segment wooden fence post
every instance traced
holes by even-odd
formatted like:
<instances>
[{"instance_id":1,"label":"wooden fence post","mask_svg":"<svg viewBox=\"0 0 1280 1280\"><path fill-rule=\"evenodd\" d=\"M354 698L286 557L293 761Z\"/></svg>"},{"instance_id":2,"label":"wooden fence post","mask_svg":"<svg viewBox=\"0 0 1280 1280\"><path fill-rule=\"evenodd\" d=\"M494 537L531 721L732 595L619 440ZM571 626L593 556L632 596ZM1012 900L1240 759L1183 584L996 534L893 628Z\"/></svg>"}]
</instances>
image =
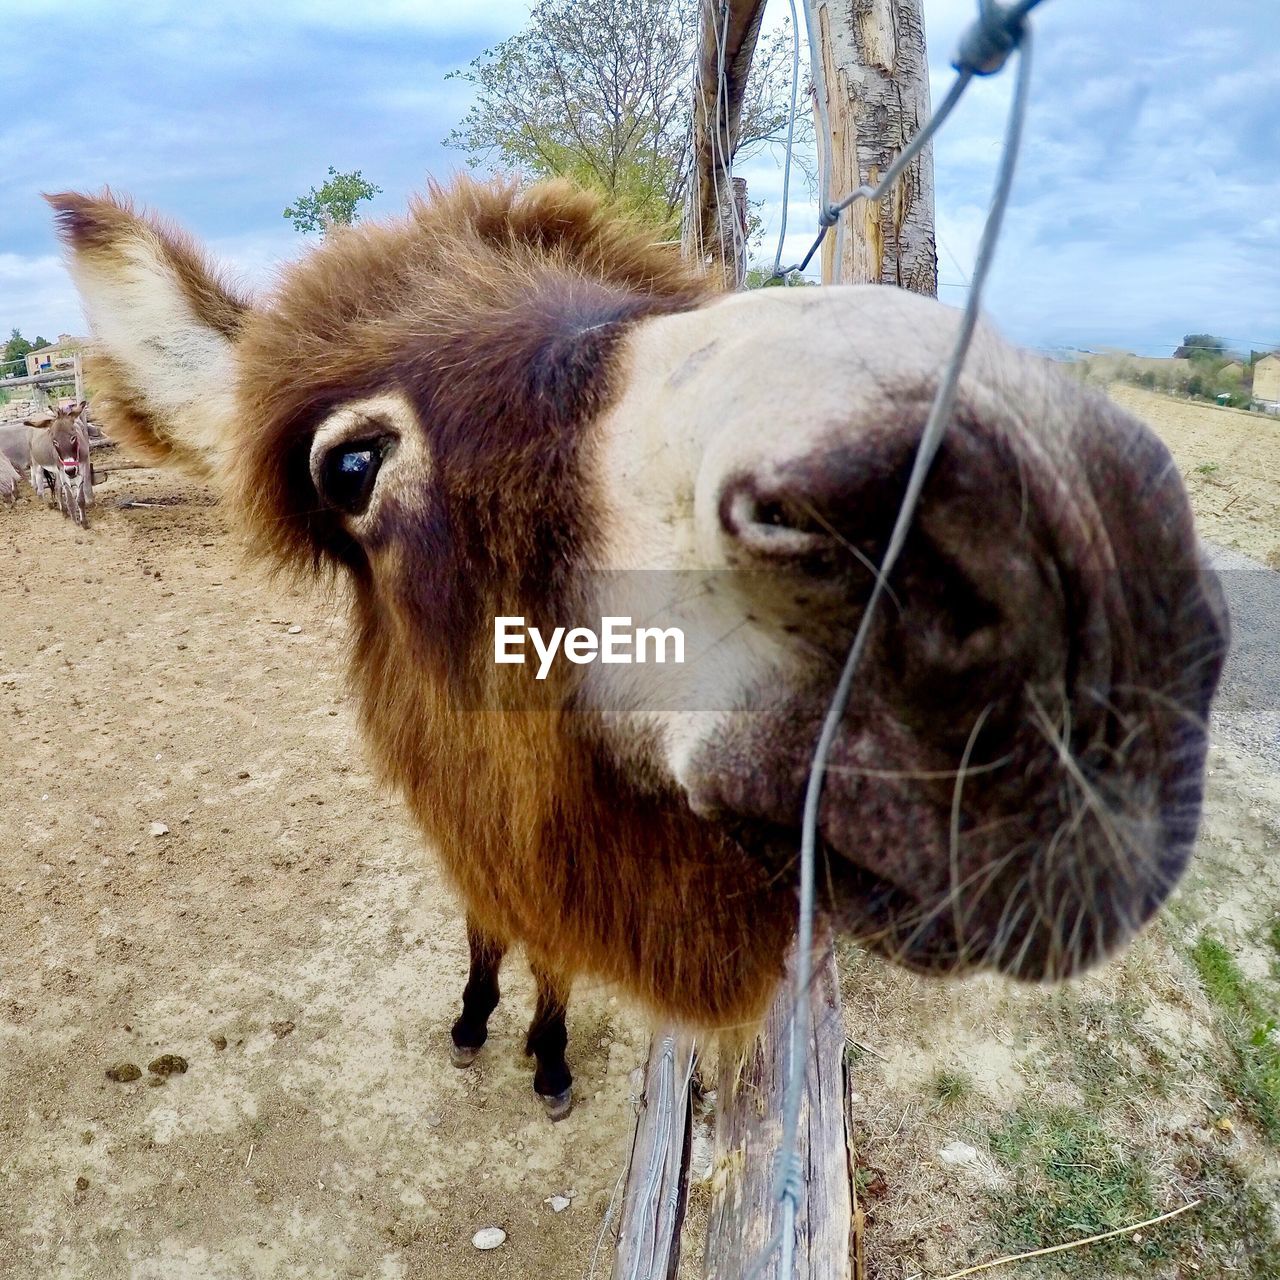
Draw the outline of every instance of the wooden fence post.
<instances>
[{"instance_id":1,"label":"wooden fence post","mask_svg":"<svg viewBox=\"0 0 1280 1280\"><path fill-rule=\"evenodd\" d=\"M680 1259L680 1238L686 1199L691 1118L690 1093L694 1048L692 1039L673 1030L652 1039L621 1209L619 1238L611 1274L613 1280L674 1280Z\"/></svg>"},{"instance_id":2,"label":"wooden fence post","mask_svg":"<svg viewBox=\"0 0 1280 1280\"><path fill-rule=\"evenodd\" d=\"M922 0L816 0L821 67L815 68L815 92L823 93L831 130L830 194L835 200L864 183L874 184L930 116L930 96ZM860 202L849 209L822 247L823 283L890 283L931 297L937 294L937 260L934 230L934 188L932 146L927 146L906 170L896 187L879 202ZM835 250L838 239L845 241L840 274L835 278Z\"/></svg>"},{"instance_id":3,"label":"wooden fence post","mask_svg":"<svg viewBox=\"0 0 1280 1280\"><path fill-rule=\"evenodd\" d=\"M738 186L731 179L732 159L738 143L745 90L765 8L765 0L702 0L700 37L692 115L692 169L684 214L682 238L685 254L699 262L712 261L721 268L727 289L738 288L745 276L746 214L745 181Z\"/></svg>"},{"instance_id":4,"label":"wooden fence post","mask_svg":"<svg viewBox=\"0 0 1280 1280\"><path fill-rule=\"evenodd\" d=\"M774 1189L783 1135L782 1102L791 1078L790 1035L795 997L792 953L786 981L780 989L762 1033L742 1058L722 1060L719 1076L715 1166L704 1275L707 1280L743 1280L762 1259L782 1220ZM828 942L821 942L809 994L809 1033L796 1149L804 1187L795 1220L794 1276L809 1280L861 1280L860 1230L855 1229L856 1196L847 1127L845 1043L838 970ZM762 1280L784 1280L776 1250L758 1273Z\"/></svg>"}]
</instances>

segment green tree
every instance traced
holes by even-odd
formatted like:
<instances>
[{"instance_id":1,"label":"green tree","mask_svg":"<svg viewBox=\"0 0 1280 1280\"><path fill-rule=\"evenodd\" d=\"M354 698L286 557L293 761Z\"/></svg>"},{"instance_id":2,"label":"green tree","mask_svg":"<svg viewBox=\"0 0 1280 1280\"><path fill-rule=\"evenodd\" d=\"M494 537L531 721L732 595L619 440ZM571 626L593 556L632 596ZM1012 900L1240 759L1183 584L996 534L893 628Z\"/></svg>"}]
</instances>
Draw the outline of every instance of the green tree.
<instances>
[{"instance_id":1,"label":"green tree","mask_svg":"<svg viewBox=\"0 0 1280 1280\"><path fill-rule=\"evenodd\" d=\"M43 336L37 336L34 342L27 341L15 326L11 333L0 354L0 377L5 374L24 375L26 371L25 365L19 366L18 362L23 361L28 353L50 344Z\"/></svg>"},{"instance_id":2,"label":"green tree","mask_svg":"<svg viewBox=\"0 0 1280 1280\"><path fill-rule=\"evenodd\" d=\"M666 233L676 232L690 170L689 126L694 60L699 31L700 0L537 0L524 30L486 51L466 68L450 74L473 87L474 104L444 142L464 152L471 167L492 166L536 177L563 176L605 192ZM784 141L790 112L791 35L781 29L757 47L746 97L738 158L745 158ZM797 130L800 154L812 127L802 97Z\"/></svg>"},{"instance_id":3,"label":"green tree","mask_svg":"<svg viewBox=\"0 0 1280 1280\"><path fill-rule=\"evenodd\" d=\"M805 277L797 271L793 271L786 275L774 276L772 262L752 265L746 270L745 286L748 290L765 287L802 287L815 286L816 282Z\"/></svg>"},{"instance_id":4,"label":"green tree","mask_svg":"<svg viewBox=\"0 0 1280 1280\"><path fill-rule=\"evenodd\" d=\"M291 206L284 208L283 216L292 220L296 229L303 233L315 231L324 236L334 225L349 226L358 219L356 207L359 202L372 199L382 189L364 179L360 170L339 174L333 166L328 167L329 178L318 190L313 186L308 193L296 199Z\"/></svg>"},{"instance_id":5,"label":"green tree","mask_svg":"<svg viewBox=\"0 0 1280 1280\"><path fill-rule=\"evenodd\" d=\"M1221 358L1225 361L1227 354L1227 345L1224 340L1209 334L1187 334L1174 354L1174 358Z\"/></svg>"}]
</instances>

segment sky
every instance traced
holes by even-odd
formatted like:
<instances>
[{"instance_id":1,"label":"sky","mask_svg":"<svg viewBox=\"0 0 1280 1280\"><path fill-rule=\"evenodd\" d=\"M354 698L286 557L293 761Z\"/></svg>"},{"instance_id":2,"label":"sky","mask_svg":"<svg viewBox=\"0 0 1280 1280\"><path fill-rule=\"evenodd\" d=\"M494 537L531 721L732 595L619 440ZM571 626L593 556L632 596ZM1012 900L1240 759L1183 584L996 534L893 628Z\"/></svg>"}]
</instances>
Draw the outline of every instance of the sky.
<instances>
[{"instance_id":1,"label":"sky","mask_svg":"<svg viewBox=\"0 0 1280 1280\"><path fill-rule=\"evenodd\" d=\"M9 56L0 85L0 154L7 158L0 190L0 331L17 326L29 337L86 330L39 192L109 186L185 224L249 287L269 288L274 267L306 250L308 243L281 214L285 205L336 169L359 169L383 190L361 216L395 215L426 181L465 168L465 159L442 142L468 109L468 85L447 75L523 25L529 5L511 0L384 0L366 5L344 0L209 0L199 6L150 0L47 0L41 7L39 56ZM1215 332L1242 349L1280 348L1280 3L1272 0L1048 0L1035 11L1035 78L1025 148L984 308L1006 335L1036 349L1117 347L1145 354L1170 354L1185 332ZM1000 150L1013 76L976 82L937 139L935 155L941 298L962 306ZM933 100L939 101L952 77L949 60L977 0L925 0ZM762 155L740 169L762 209L770 260L781 207L782 172L776 158ZM802 179L793 182L786 259L800 257L816 224L816 208ZM770 23L786 14L785 0L770 0Z\"/></svg>"}]
</instances>

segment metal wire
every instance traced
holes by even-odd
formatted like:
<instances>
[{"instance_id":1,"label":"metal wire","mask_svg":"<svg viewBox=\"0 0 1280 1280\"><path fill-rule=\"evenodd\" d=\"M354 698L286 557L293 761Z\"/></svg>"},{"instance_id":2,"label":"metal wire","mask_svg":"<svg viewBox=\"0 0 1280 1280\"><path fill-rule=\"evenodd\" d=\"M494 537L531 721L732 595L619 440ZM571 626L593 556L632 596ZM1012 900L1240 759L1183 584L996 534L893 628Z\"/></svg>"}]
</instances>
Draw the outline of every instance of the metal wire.
<instances>
[{"instance_id":1,"label":"metal wire","mask_svg":"<svg viewBox=\"0 0 1280 1280\"><path fill-rule=\"evenodd\" d=\"M824 193L822 227L804 260L795 269L803 270L842 211L859 198L880 198L950 114L974 75L995 74L1015 49L1018 53L1018 73L1006 128L1004 149L959 331L928 416L885 554L826 714L810 768L802 818L799 901L793 1007L789 1046L790 1069L783 1104L783 1135L775 1181L775 1200L782 1208L781 1223L752 1268L748 1280L758 1280L777 1251L780 1277L787 1280L794 1275L795 1222L805 1182L797 1153L798 1124L804 1088L809 1016L818 818L827 764L887 581L905 545L925 481L948 426L961 370L977 323L981 301L1009 199L1026 117L1032 71L1032 37L1024 17L1042 0L1024 0L1008 9L992 0L979 0L979 19L965 32L955 64L959 75L938 110L874 188L861 187L832 206ZM811 0L806 0L806 17L811 17Z\"/></svg>"},{"instance_id":2,"label":"metal wire","mask_svg":"<svg viewBox=\"0 0 1280 1280\"><path fill-rule=\"evenodd\" d=\"M776 259L773 275L777 277L805 271L825 239L828 231L839 222L841 214L858 200L879 200L884 196L949 117L973 79L999 73L1013 49L1018 48L1025 29L1024 18L1043 0L1026 0L1007 8L993 0L979 0L979 17L962 36L953 65L958 74L939 107L875 185L864 184L833 203L828 192L832 163L830 122L814 12L815 0L805 0L804 4L818 108L822 127L823 158L819 210L819 230L805 255L798 262L783 268ZM791 141L789 137L787 162L789 166Z\"/></svg>"},{"instance_id":3,"label":"metal wire","mask_svg":"<svg viewBox=\"0 0 1280 1280\"><path fill-rule=\"evenodd\" d=\"M798 17L795 0L788 0L791 13L792 39L792 79L790 109L784 164L781 216L781 222L772 275L776 278L780 273L780 267L788 221L791 170L795 131L800 62Z\"/></svg>"}]
</instances>

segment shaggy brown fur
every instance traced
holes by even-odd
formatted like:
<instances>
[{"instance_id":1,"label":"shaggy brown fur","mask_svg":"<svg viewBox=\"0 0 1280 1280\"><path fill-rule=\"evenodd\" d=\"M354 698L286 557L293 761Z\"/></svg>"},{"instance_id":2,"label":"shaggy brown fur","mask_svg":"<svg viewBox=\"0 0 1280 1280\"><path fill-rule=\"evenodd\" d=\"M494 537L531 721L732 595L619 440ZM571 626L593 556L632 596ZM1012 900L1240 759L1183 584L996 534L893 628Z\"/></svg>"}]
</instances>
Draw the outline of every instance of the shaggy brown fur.
<instances>
[{"instance_id":1,"label":"shaggy brown fur","mask_svg":"<svg viewBox=\"0 0 1280 1280\"><path fill-rule=\"evenodd\" d=\"M69 192L47 197L57 210L59 231L87 263L117 264L120 245L127 242L145 245L166 262L191 311L224 336L236 338L249 306L225 281L189 235L174 224L136 210L132 202L105 187L95 196ZM112 434L158 464L173 463L200 477L212 477L207 460L150 411L126 369L99 350L85 363L93 388L96 417L111 424Z\"/></svg>"},{"instance_id":2,"label":"shaggy brown fur","mask_svg":"<svg viewBox=\"0 0 1280 1280\"><path fill-rule=\"evenodd\" d=\"M572 613L572 570L594 534L578 458L594 422L615 394L613 349L629 321L702 303L712 287L669 250L568 183L548 183L528 191L463 181L416 204L403 222L344 230L285 275L271 311L245 314L230 291L191 283L195 251L156 222L146 224L190 297L228 323L242 323L239 401L256 408L228 442L232 497L263 550L285 565L345 564L357 585L352 676L360 692L364 730L383 773L401 789L479 925L497 940L523 942L535 962L557 973L591 973L617 982L653 1009L723 1026L757 1018L776 983L791 928L792 890L675 798L658 803L593 748L593 730L563 708L564 687L532 684L532 668L494 668L488 651L494 614L522 613L535 624ZM411 562L372 572L368 554L317 499L306 461L312 432L333 406L396 386L407 392L429 433L437 471L429 516L412 534ZM97 360L92 373L111 387L101 404L113 434L187 461L113 362ZM81 252L110 252L132 211L71 195L51 196L63 235ZM692 914L701 928L672 934Z\"/></svg>"},{"instance_id":3,"label":"shaggy brown fur","mask_svg":"<svg viewBox=\"0 0 1280 1280\"><path fill-rule=\"evenodd\" d=\"M245 304L208 272L190 243L112 200L52 197L90 313L109 342L107 419L115 430L178 462L208 459L264 554L297 572L346 571L354 587L352 675L371 752L441 856L472 917L475 998L455 1048L475 1051L496 977L482 962L512 940L526 944L549 1007L561 1007L560 974L610 978L661 1014L721 1026L754 1021L774 990L793 927L795 833L818 728L900 497L951 332L944 308L886 289L724 300L646 232L562 182L526 189L461 181L417 204L403 221L343 230L285 274L267 306ZM980 333L967 363L954 418L834 744L819 823L826 899L837 927L932 972L984 965L1031 978L1066 976L1125 942L1163 902L1190 852L1200 805L1207 713L1225 649L1226 622L1214 581L1199 566L1189 507L1167 453L1142 424ZM604 724L608 697L568 666L537 682L533 667L493 663L493 618L520 614L540 630L592 618L601 598L585 579L636 526L627 564L709 548L713 563L755 568L783 548L767 591L748 573L707 606L730 707L650 752L644 714ZM388 468L366 513L325 494L330 461ZM548 1093L562 1092L561 1063L539 1061ZM864 343L867 359L839 364L843 341ZM776 417L796 404L794 430L779 433ZM670 444L674 466L648 466Z\"/></svg>"}]
</instances>

